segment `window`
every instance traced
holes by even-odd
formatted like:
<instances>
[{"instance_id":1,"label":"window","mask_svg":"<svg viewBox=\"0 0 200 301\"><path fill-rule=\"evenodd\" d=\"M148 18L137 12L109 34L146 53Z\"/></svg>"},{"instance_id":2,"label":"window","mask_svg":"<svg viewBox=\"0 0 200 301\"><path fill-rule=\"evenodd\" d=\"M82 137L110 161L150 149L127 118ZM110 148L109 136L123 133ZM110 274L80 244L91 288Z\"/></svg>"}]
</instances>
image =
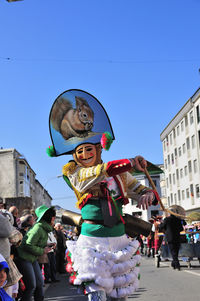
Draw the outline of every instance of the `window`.
<instances>
[{"instance_id":1,"label":"window","mask_svg":"<svg viewBox=\"0 0 200 301\"><path fill-rule=\"evenodd\" d=\"M197 164L197 159L193 161L194 173L197 173L198 169Z\"/></svg>"},{"instance_id":2,"label":"window","mask_svg":"<svg viewBox=\"0 0 200 301\"><path fill-rule=\"evenodd\" d=\"M168 178L166 178L166 182L167 188L169 187L169 183Z\"/></svg>"},{"instance_id":3,"label":"window","mask_svg":"<svg viewBox=\"0 0 200 301\"><path fill-rule=\"evenodd\" d=\"M198 183L195 187L196 193L196 198L200 198L200 192L199 185Z\"/></svg>"},{"instance_id":4,"label":"window","mask_svg":"<svg viewBox=\"0 0 200 301\"><path fill-rule=\"evenodd\" d=\"M174 197L174 202L176 205L177 201L177 196L175 192Z\"/></svg>"},{"instance_id":5,"label":"window","mask_svg":"<svg viewBox=\"0 0 200 301\"><path fill-rule=\"evenodd\" d=\"M193 184L190 184L190 193L191 197L192 205L194 205L194 195Z\"/></svg>"},{"instance_id":6,"label":"window","mask_svg":"<svg viewBox=\"0 0 200 301\"><path fill-rule=\"evenodd\" d=\"M181 155L181 147L178 148L179 158Z\"/></svg>"},{"instance_id":7,"label":"window","mask_svg":"<svg viewBox=\"0 0 200 301\"><path fill-rule=\"evenodd\" d=\"M141 217L142 216L142 212L132 212L132 215L137 217Z\"/></svg>"},{"instance_id":8,"label":"window","mask_svg":"<svg viewBox=\"0 0 200 301\"><path fill-rule=\"evenodd\" d=\"M25 175L23 174L25 173L21 172L20 171L19 176L23 176L22 177Z\"/></svg>"},{"instance_id":9,"label":"window","mask_svg":"<svg viewBox=\"0 0 200 301\"><path fill-rule=\"evenodd\" d=\"M167 159L165 159L165 169L167 169Z\"/></svg>"},{"instance_id":10,"label":"window","mask_svg":"<svg viewBox=\"0 0 200 301\"><path fill-rule=\"evenodd\" d=\"M175 155L171 154L171 161L173 165L174 163L174 156Z\"/></svg>"},{"instance_id":11,"label":"window","mask_svg":"<svg viewBox=\"0 0 200 301\"><path fill-rule=\"evenodd\" d=\"M183 178L183 169L181 167L180 172L180 178Z\"/></svg>"},{"instance_id":12,"label":"window","mask_svg":"<svg viewBox=\"0 0 200 301\"><path fill-rule=\"evenodd\" d=\"M154 185L157 186L157 181L155 180L153 180Z\"/></svg>"},{"instance_id":13,"label":"window","mask_svg":"<svg viewBox=\"0 0 200 301\"><path fill-rule=\"evenodd\" d=\"M164 152L166 149L166 141L164 139L163 146Z\"/></svg>"},{"instance_id":14,"label":"window","mask_svg":"<svg viewBox=\"0 0 200 301\"><path fill-rule=\"evenodd\" d=\"M170 207L170 198L168 196L168 204Z\"/></svg>"},{"instance_id":15,"label":"window","mask_svg":"<svg viewBox=\"0 0 200 301\"><path fill-rule=\"evenodd\" d=\"M173 194L171 192L170 196L171 200L171 204L173 204Z\"/></svg>"},{"instance_id":16,"label":"window","mask_svg":"<svg viewBox=\"0 0 200 301\"><path fill-rule=\"evenodd\" d=\"M192 171L192 166L191 161L188 161L188 170L190 174Z\"/></svg>"},{"instance_id":17,"label":"window","mask_svg":"<svg viewBox=\"0 0 200 301\"><path fill-rule=\"evenodd\" d=\"M198 131L199 145L200 143L200 131Z\"/></svg>"},{"instance_id":18,"label":"window","mask_svg":"<svg viewBox=\"0 0 200 301\"><path fill-rule=\"evenodd\" d=\"M189 137L186 138L186 142L187 150L191 149L190 148L190 142Z\"/></svg>"},{"instance_id":19,"label":"window","mask_svg":"<svg viewBox=\"0 0 200 301\"><path fill-rule=\"evenodd\" d=\"M184 168L185 175L186 177L188 173L188 169L186 165Z\"/></svg>"},{"instance_id":20,"label":"window","mask_svg":"<svg viewBox=\"0 0 200 301\"><path fill-rule=\"evenodd\" d=\"M185 119L185 127L189 126L188 125L188 118L186 114Z\"/></svg>"},{"instance_id":21,"label":"window","mask_svg":"<svg viewBox=\"0 0 200 301\"><path fill-rule=\"evenodd\" d=\"M185 198L185 192L186 191L182 190L182 200L186 199Z\"/></svg>"},{"instance_id":22,"label":"window","mask_svg":"<svg viewBox=\"0 0 200 301\"><path fill-rule=\"evenodd\" d=\"M176 136L176 132L174 128L173 130L173 137L175 140Z\"/></svg>"},{"instance_id":23,"label":"window","mask_svg":"<svg viewBox=\"0 0 200 301\"><path fill-rule=\"evenodd\" d=\"M168 163L170 166L170 155L168 155Z\"/></svg>"},{"instance_id":24,"label":"window","mask_svg":"<svg viewBox=\"0 0 200 301\"><path fill-rule=\"evenodd\" d=\"M175 186L175 174L173 174L173 183Z\"/></svg>"},{"instance_id":25,"label":"window","mask_svg":"<svg viewBox=\"0 0 200 301\"><path fill-rule=\"evenodd\" d=\"M24 182L23 181L19 181L19 185L20 183L19 187L19 191L21 195L24 193Z\"/></svg>"},{"instance_id":26,"label":"window","mask_svg":"<svg viewBox=\"0 0 200 301\"><path fill-rule=\"evenodd\" d=\"M158 210L151 210L151 217L156 216L160 213L159 212Z\"/></svg>"},{"instance_id":27,"label":"window","mask_svg":"<svg viewBox=\"0 0 200 301\"><path fill-rule=\"evenodd\" d=\"M193 184L190 184L190 189L191 197L194 197Z\"/></svg>"},{"instance_id":28,"label":"window","mask_svg":"<svg viewBox=\"0 0 200 301\"><path fill-rule=\"evenodd\" d=\"M185 122L181 121L181 130L183 133L184 129L184 123Z\"/></svg>"},{"instance_id":29,"label":"window","mask_svg":"<svg viewBox=\"0 0 200 301\"><path fill-rule=\"evenodd\" d=\"M176 179L179 180L179 171L180 170L176 169Z\"/></svg>"},{"instance_id":30,"label":"window","mask_svg":"<svg viewBox=\"0 0 200 301\"><path fill-rule=\"evenodd\" d=\"M189 200L189 195L190 197L189 192L189 188L187 188L186 191L186 196Z\"/></svg>"},{"instance_id":31,"label":"window","mask_svg":"<svg viewBox=\"0 0 200 301\"><path fill-rule=\"evenodd\" d=\"M179 189L178 191L178 200L180 203L181 199L181 193Z\"/></svg>"},{"instance_id":32,"label":"window","mask_svg":"<svg viewBox=\"0 0 200 301\"><path fill-rule=\"evenodd\" d=\"M170 143L172 146L172 134L170 134Z\"/></svg>"},{"instance_id":33,"label":"window","mask_svg":"<svg viewBox=\"0 0 200 301\"><path fill-rule=\"evenodd\" d=\"M161 193L162 197L166 197L166 188L165 187L161 187Z\"/></svg>"},{"instance_id":34,"label":"window","mask_svg":"<svg viewBox=\"0 0 200 301\"><path fill-rule=\"evenodd\" d=\"M200 122L200 118L199 105L196 107L197 121L199 124Z\"/></svg>"},{"instance_id":35,"label":"window","mask_svg":"<svg viewBox=\"0 0 200 301\"><path fill-rule=\"evenodd\" d=\"M172 181L171 174L169 174L169 183L172 184Z\"/></svg>"},{"instance_id":36,"label":"window","mask_svg":"<svg viewBox=\"0 0 200 301\"><path fill-rule=\"evenodd\" d=\"M177 157L177 148L174 149L175 157L176 159Z\"/></svg>"},{"instance_id":37,"label":"window","mask_svg":"<svg viewBox=\"0 0 200 301\"><path fill-rule=\"evenodd\" d=\"M191 111L190 114L190 124L192 124L194 122L193 111Z\"/></svg>"},{"instance_id":38,"label":"window","mask_svg":"<svg viewBox=\"0 0 200 301\"><path fill-rule=\"evenodd\" d=\"M179 131L180 133L179 127L178 125L177 128L177 136L179 136Z\"/></svg>"},{"instance_id":39,"label":"window","mask_svg":"<svg viewBox=\"0 0 200 301\"><path fill-rule=\"evenodd\" d=\"M134 203L135 203L133 199L131 199L131 204L133 207Z\"/></svg>"},{"instance_id":40,"label":"window","mask_svg":"<svg viewBox=\"0 0 200 301\"><path fill-rule=\"evenodd\" d=\"M183 153L184 154L185 154L186 148L185 142L182 147Z\"/></svg>"},{"instance_id":41,"label":"window","mask_svg":"<svg viewBox=\"0 0 200 301\"><path fill-rule=\"evenodd\" d=\"M195 138L194 134L191 138L192 149L193 148L195 148Z\"/></svg>"}]
</instances>

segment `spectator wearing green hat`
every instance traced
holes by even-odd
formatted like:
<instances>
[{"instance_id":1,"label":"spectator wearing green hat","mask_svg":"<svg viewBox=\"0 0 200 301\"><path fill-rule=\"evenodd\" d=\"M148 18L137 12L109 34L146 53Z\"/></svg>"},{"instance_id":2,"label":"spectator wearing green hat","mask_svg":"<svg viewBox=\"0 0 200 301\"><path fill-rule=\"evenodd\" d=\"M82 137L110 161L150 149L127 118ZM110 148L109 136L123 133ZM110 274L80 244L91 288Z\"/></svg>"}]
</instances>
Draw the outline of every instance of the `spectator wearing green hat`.
<instances>
[{"instance_id":1,"label":"spectator wearing green hat","mask_svg":"<svg viewBox=\"0 0 200 301\"><path fill-rule=\"evenodd\" d=\"M31 301L34 294L34 301L40 301L44 300L43 284L43 280L40 268L37 260L39 256L49 252L51 248L47 246L48 233L52 231L53 229L56 213L54 207L49 208L45 205L43 205L34 210L37 217L37 221L33 227L26 233L20 246L18 249L17 265L19 269L23 276L23 280L25 284L25 290L21 299L21 301Z\"/></svg>"}]
</instances>

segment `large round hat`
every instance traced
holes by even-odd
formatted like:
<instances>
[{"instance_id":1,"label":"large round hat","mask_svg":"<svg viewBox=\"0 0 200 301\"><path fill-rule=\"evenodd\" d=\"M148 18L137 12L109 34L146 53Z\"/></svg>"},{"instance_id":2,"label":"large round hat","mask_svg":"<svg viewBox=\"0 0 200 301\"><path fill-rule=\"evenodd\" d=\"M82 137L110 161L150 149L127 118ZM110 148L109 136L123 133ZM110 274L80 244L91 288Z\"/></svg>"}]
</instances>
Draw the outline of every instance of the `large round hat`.
<instances>
[{"instance_id":1,"label":"large round hat","mask_svg":"<svg viewBox=\"0 0 200 301\"><path fill-rule=\"evenodd\" d=\"M186 214L185 210L182 206L178 205L171 205L169 208L171 211L182 216L185 216Z\"/></svg>"},{"instance_id":2,"label":"large round hat","mask_svg":"<svg viewBox=\"0 0 200 301\"><path fill-rule=\"evenodd\" d=\"M56 157L65 154L71 154L78 145L85 143L90 143L95 144L100 143L102 136L105 132L110 132L113 141L114 139L114 135L110 121L104 108L98 100L92 95L82 90L76 89L72 89L64 92L56 98L51 109L49 119L49 128L52 142Z\"/></svg>"}]
</instances>

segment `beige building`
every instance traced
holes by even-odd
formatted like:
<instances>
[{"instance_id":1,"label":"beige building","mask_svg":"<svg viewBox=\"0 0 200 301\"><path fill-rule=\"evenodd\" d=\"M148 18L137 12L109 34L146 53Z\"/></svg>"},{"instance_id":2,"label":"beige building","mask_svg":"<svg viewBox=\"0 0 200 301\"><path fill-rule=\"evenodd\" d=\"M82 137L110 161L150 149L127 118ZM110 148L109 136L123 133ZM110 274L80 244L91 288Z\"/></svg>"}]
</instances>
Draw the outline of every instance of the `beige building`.
<instances>
[{"instance_id":1,"label":"beige building","mask_svg":"<svg viewBox=\"0 0 200 301\"><path fill-rule=\"evenodd\" d=\"M189 213L193 211L200 211L200 87L195 93L184 105L163 131L160 136L163 146L164 168L166 180L166 191L167 201L169 206L175 204L181 205Z\"/></svg>"},{"instance_id":2,"label":"beige building","mask_svg":"<svg viewBox=\"0 0 200 301\"><path fill-rule=\"evenodd\" d=\"M31 205L34 209L42 204L45 204L50 207L52 198L36 178L36 174L30 166L27 160L14 148L8 149L0 149L0 198L1 196L6 203L6 199L13 200L18 198L22 201L29 201L29 208Z\"/></svg>"}]
</instances>

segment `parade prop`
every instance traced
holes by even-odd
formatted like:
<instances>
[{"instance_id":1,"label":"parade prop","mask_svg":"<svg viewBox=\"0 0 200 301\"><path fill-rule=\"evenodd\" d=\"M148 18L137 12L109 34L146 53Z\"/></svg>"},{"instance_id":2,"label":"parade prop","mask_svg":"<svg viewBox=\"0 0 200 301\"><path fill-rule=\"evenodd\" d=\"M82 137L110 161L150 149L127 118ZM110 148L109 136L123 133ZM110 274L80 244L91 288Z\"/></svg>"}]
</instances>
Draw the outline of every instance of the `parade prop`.
<instances>
[{"instance_id":1,"label":"parade prop","mask_svg":"<svg viewBox=\"0 0 200 301\"><path fill-rule=\"evenodd\" d=\"M108 151L114 139L114 135L109 118L104 108L96 98L87 92L73 89L62 93L55 101L50 112L49 125L50 133L53 145L47 150L49 156L72 155L73 159L63 166L62 172L64 180L74 192L77 198L76 206L81 210L81 215L71 211L66 210L62 217L63 222L82 229L77 241L67 241L68 256L71 274L70 279L71 283L82 286L88 295L88 300L108 300L106 297L117 300L121 300L135 292L139 285L139 267L141 259L139 252L139 243L137 239L131 239L126 236L135 237L141 234L146 236L150 233L152 225L140 219L127 214L123 215L123 205L128 204L130 198L136 201L139 208L148 208L156 198L153 190L143 185L133 176L132 171L142 170L147 162L140 156L128 159L114 160L104 163L101 156L102 150Z\"/></svg>"},{"instance_id":2,"label":"parade prop","mask_svg":"<svg viewBox=\"0 0 200 301\"><path fill-rule=\"evenodd\" d=\"M125 223L125 231L127 235L133 238L140 234L145 236L147 237L150 233L152 228L152 224L141 219L128 214L126 214L123 216ZM73 226L79 228L80 228L82 223L81 214L79 214L69 210L65 210L61 218L62 222L62 223Z\"/></svg>"},{"instance_id":3,"label":"parade prop","mask_svg":"<svg viewBox=\"0 0 200 301\"><path fill-rule=\"evenodd\" d=\"M94 143L92 144L100 143L101 138L103 142L108 139L112 142L115 138L110 121L105 110L99 101L92 95L84 91L76 89L71 89L58 96L53 105L50 113L49 122L49 129L53 145L48 152L50 156L59 156L65 154L71 154L77 146L83 143Z\"/></svg>"}]
</instances>

